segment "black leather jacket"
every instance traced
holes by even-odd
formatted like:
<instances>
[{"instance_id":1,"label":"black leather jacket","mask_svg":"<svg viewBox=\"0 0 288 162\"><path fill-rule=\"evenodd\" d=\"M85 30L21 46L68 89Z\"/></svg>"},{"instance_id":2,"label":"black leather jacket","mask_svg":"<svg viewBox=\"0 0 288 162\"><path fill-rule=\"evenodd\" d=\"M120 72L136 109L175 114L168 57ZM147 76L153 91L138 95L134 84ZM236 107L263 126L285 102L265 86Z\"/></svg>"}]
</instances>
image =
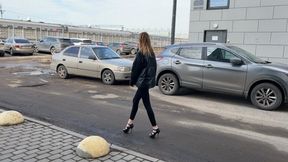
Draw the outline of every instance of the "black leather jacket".
<instances>
[{"instance_id":1,"label":"black leather jacket","mask_svg":"<svg viewBox=\"0 0 288 162\"><path fill-rule=\"evenodd\" d=\"M139 51L136 55L136 57L133 63L131 76L130 85L132 86L136 85L139 88L151 88L155 87L156 81L155 77L156 75L157 66L156 59L154 54L150 56L146 56L144 55Z\"/></svg>"}]
</instances>

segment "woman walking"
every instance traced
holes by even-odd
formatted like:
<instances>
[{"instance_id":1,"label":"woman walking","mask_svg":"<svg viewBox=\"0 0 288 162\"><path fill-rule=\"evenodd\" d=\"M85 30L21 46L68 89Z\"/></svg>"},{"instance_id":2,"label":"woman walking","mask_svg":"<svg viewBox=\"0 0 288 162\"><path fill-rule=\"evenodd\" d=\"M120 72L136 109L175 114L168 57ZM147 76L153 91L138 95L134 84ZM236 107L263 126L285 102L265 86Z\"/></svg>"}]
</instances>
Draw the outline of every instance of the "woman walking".
<instances>
[{"instance_id":1,"label":"woman walking","mask_svg":"<svg viewBox=\"0 0 288 162\"><path fill-rule=\"evenodd\" d=\"M133 104L131 112L130 117L126 126L123 130L124 133L129 133L130 129L132 133L132 130L134 126L133 121L135 118L137 112L140 99L142 99L144 105L148 115L150 121L152 126L152 132L148 135L152 138L156 138L154 137L161 132L157 125L152 107L151 106L149 94L149 89L154 87L155 85L156 68L157 68L156 60L154 52L152 48L150 38L147 32L142 32L144 33L140 33L139 44L139 48L140 48L133 63L130 83L130 87L136 85L138 88L133 99Z\"/></svg>"}]
</instances>

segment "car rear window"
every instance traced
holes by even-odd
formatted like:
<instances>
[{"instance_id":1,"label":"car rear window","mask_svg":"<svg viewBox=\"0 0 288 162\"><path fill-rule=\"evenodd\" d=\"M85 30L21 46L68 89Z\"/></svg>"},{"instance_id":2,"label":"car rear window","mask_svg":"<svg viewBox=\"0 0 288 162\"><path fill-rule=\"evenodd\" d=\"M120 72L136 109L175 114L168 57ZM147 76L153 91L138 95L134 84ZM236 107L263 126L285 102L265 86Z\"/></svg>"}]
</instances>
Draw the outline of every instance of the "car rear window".
<instances>
[{"instance_id":1,"label":"car rear window","mask_svg":"<svg viewBox=\"0 0 288 162\"><path fill-rule=\"evenodd\" d=\"M74 57L78 57L79 49L79 47L71 47L67 49L63 52L63 55L68 56Z\"/></svg>"},{"instance_id":2,"label":"car rear window","mask_svg":"<svg viewBox=\"0 0 288 162\"><path fill-rule=\"evenodd\" d=\"M15 39L15 42L18 43L30 43L28 40L24 39Z\"/></svg>"},{"instance_id":3,"label":"car rear window","mask_svg":"<svg viewBox=\"0 0 288 162\"><path fill-rule=\"evenodd\" d=\"M59 39L61 43L71 43L71 40L69 39Z\"/></svg>"},{"instance_id":4,"label":"car rear window","mask_svg":"<svg viewBox=\"0 0 288 162\"><path fill-rule=\"evenodd\" d=\"M90 40L83 40L83 43L87 43L91 44L93 42Z\"/></svg>"},{"instance_id":5,"label":"car rear window","mask_svg":"<svg viewBox=\"0 0 288 162\"><path fill-rule=\"evenodd\" d=\"M80 40L76 39L71 39L71 42L76 43L82 42Z\"/></svg>"}]
</instances>

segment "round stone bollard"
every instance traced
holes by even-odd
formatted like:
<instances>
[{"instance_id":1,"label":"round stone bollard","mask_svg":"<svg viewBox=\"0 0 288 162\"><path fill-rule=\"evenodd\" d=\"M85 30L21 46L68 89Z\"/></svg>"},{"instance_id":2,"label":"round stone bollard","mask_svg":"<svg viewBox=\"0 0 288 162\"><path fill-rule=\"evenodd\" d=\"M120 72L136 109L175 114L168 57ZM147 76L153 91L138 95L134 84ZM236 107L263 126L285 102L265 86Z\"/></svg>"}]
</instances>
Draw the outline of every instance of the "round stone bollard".
<instances>
[{"instance_id":1,"label":"round stone bollard","mask_svg":"<svg viewBox=\"0 0 288 162\"><path fill-rule=\"evenodd\" d=\"M92 159L104 156L108 154L110 150L110 149L109 145L105 139L99 136L89 136L80 142L76 150L76 152L80 157L89 159L94 158Z\"/></svg>"},{"instance_id":2,"label":"round stone bollard","mask_svg":"<svg viewBox=\"0 0 288 162\"><path fill-rule=\"evenodd\" d=\"M19 124L24 122L24 118L22 114L16 111L5 111L1 113L0 114L0 126L6 126Z\"/></svg>"}]
</instances>

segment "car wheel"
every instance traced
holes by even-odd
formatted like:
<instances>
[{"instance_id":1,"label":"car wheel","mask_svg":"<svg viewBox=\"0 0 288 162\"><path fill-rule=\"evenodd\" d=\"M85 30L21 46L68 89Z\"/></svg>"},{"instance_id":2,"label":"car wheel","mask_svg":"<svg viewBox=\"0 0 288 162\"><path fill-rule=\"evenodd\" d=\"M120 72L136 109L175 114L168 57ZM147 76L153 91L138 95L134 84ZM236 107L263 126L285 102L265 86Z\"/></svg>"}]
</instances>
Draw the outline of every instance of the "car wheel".
<instances>
[{"instance_id":1,"label":"car wheel","mask_svg":"<svg viewBox=\"0 0 288 162\"><path fill-rule=\"evenodd\" d=\"M131 52L132 55L135 55L136 53L136 49L132 49Z\"/></svg>"},{"instance_id":2,"label":"car wheel","mask_svg":"<svg viewBox=\"0 0 288 162\"><path fill-rule=\"evenodd\" d=\"M177 78L174 74L170 73L165 73L167 74L163 74L159 79L158 82L158 86L161 92L166 95L173 95L177 93L179 89L179 83Z\"/></svg>"},{"instance_id":3,"label":"car wheel","mask_svg":"<svg viewBox=\"0 0 288 162\"><path fill-rule=\"evenodd\" d=\"M35 47L34 49L34 53L38 53L39 51L38 47Z\"/></svg>"},{"instance_id":4,"label":"car wheel","mask_svg":"<svg viewBox=\"0 0 288 162\"><path fill-rule=\"evenodd\" d=\"M61 79L67 79L69 75L67 70L65 66L64 65L60 65L57 69L57 73L58 75Z\"/></svg>"},{"instance_id":5,"label":"car wheel","mask_svg":"<svg viewBox=\"0 0 288 162\"><path fill-rule=\"evenodd\" d=\"M4 57L5 53L6 52L0 52L0 57Z\"/></svg>"},{"instance_id":6,"label":"car wheel","mask_svg":"<svg viewBox=\"0 0 288 162\"><path fill-rule=\"evenodd\" d=\"M12 57L14 54L12 47L9 52Z\"/></svg>"},{"instance_id":7,"label":"car wheel","mask_svg":"<svg viewBox=\"0 0 288 162\"><path fill-rule=\"evenodd\" d=\"M54 55L56 51L55 47L51 47L50 52L53 56Z\"/></svg>"},{"instance_id":8,"label":"car wheel","mask_svg":"<svg viewBox=\"0 0 288 162\"><path fill-rule=\"evenodd\" d=\"M121 53L121 51L120 50L116 50L116 52L119 56Z\"/></svg>"},{"instance_id":9,"label":"car wheel","mask_svg":"<svg viewBox=\"0 0 288 162\"><path fill-rule=\"evenodd\" d=\"M266 110L273 110L277 108L282 104L283 98L282 94L279 88L272 84L268 83L263 83L254 87L251 93L250 97L252 104L256 106L261 109Z\"/></svg>"},{"instance_id":10,"label":"car wheel","mask_svg":"<svg viewBox=\"0 0 288 162\"><path fill-rule=\"evenodd\" d=\"M102 73L102 77L101 78L103 83L109 85L111 85L115 83L115 78L114 73L110 70L106 70Z\"/></svg>"}]
</instances>

